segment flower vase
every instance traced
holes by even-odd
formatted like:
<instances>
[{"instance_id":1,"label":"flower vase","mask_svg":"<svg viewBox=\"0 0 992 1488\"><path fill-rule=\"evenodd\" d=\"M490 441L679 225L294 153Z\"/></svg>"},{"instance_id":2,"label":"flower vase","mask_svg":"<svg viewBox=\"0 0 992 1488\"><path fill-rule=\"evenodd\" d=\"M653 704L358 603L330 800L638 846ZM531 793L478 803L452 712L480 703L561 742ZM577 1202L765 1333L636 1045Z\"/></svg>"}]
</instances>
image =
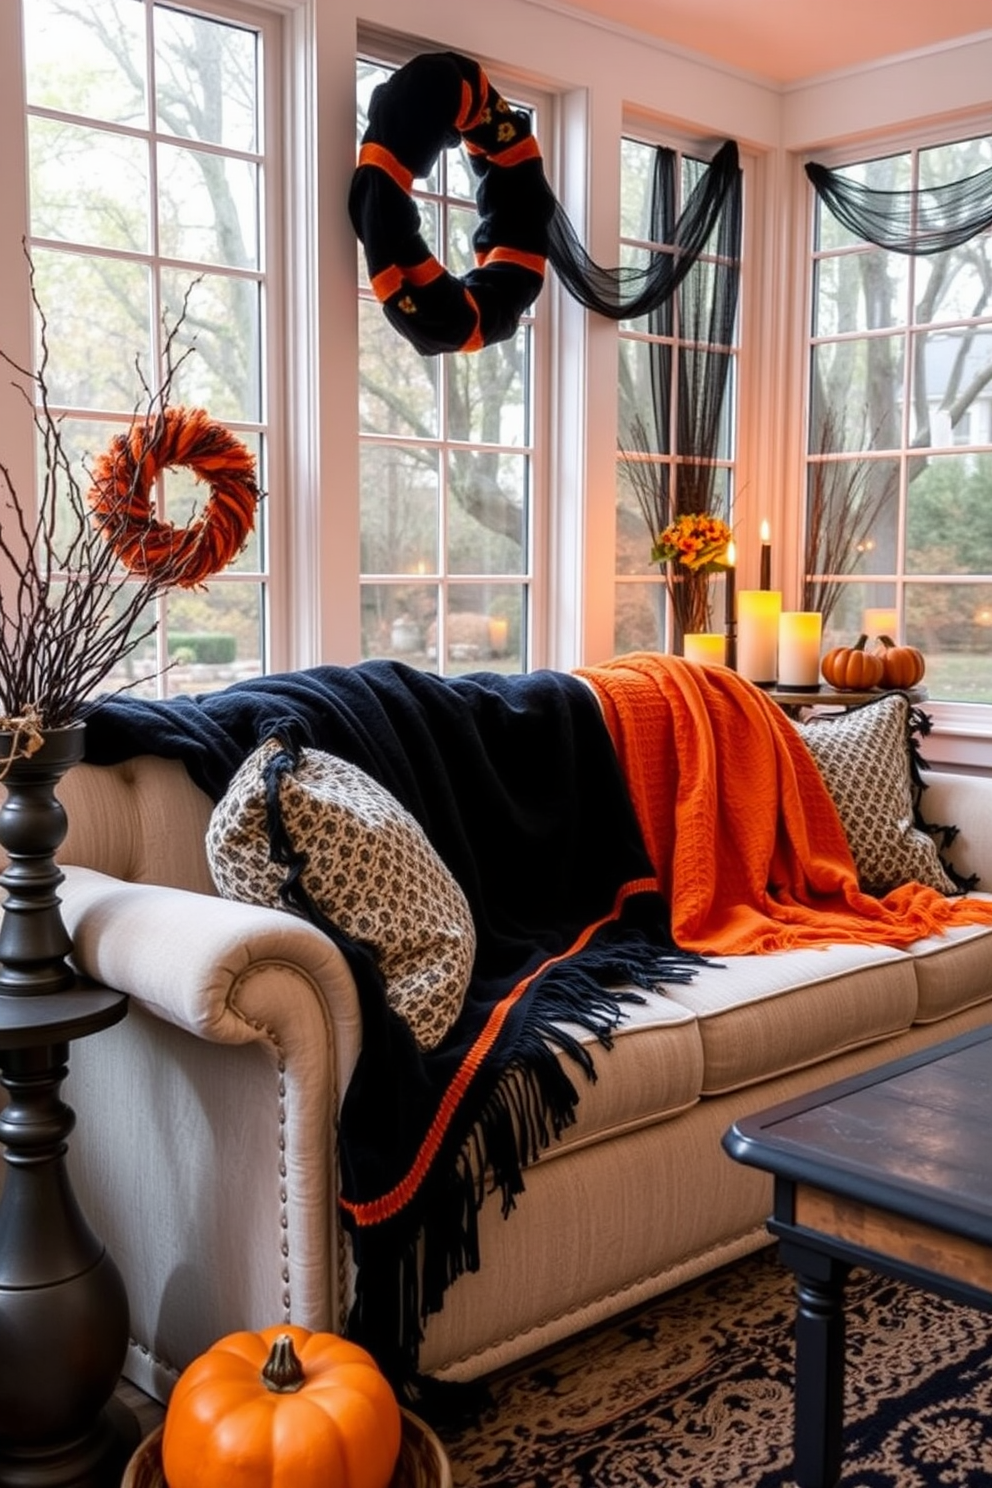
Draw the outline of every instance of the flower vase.
<instances>
[{"instance_id":1,"label":"flower vase","mask_svg":"<svg viewBox=\"0 0 992 1488\"><path fill-rule=\"evenodd\" d=\"M72 989L77 978L66 960L71 951L71 941L62 920L57 890L64 877L53 857L67 834L67 818L55 791L66 771L83 757L85 725L81 723L41 733L41 744L30 754L16 752L25 735L0 730L0 784L7 792L0 810L0 848L7 858L0 880L8 895L0 919L0 995L38 996Z\"/></svg>"},{"instance_id":2,"label":"flower vase","mask_svg":"<svg viewBox=\"0 0 992 1488\"><path fill-rule=\"evenodd\" d=\"M686 569L674 573L669 569L667 576L667 587L671 602L672 624L672 653L680 656L684 654L684 638L687 634L705 632L710 629L709 573L702 570L695 571Z\"/></svg>"}]
</instances>

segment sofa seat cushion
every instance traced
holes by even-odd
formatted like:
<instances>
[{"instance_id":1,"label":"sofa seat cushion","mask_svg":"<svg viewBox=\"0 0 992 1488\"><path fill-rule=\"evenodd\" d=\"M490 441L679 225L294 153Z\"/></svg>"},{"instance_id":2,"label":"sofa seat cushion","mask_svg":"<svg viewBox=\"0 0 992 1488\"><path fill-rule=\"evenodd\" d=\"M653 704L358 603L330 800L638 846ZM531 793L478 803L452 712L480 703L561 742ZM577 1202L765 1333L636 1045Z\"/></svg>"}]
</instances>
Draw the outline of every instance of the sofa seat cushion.
<instances>
[{"instance_id":1,"label":"sofa seat cushion","mask_svg":"<svg viewBox=\"0 0 992 1488\"><path fill-rule=\"evenodd\" d=\"M667 996L697 1016L705 1060L703 1094L712 1095L757 1083L903 1031L913 1023L917 1008L917 981L914 959L905 952L884 946L838 945L763 955L728 957L703 969L692 983L668 989Z\"/></svg>"},{"instance_id":2,"label":"sofa seat cushion","mask_svg":"<svg viewBox=\"0 0 992 1488\"><path fill-rule=\"evenodd\" d=\"M990 970L992 926L971 925L948 928L943 935L928 937L908 948L916 973L918 989L917 1023L933 1022L992 998L992 974ZM969 897L989 899L990 894L976 894Z\"/></svg>"},{"instance_id":3,"label":"sofa seat cushion","mask_svg":"<svg viewBox=\"0 0 992 1488\"><path fill-rule=\"evenodd\" d=\"M700 1097L703 1074L703 1052L696 1015L659 992L638 993L645 1002L625 1004L624 1020L614 1032L612 1049L605 1049L588 1031L567 1023L561 1025L590 1052L597 1078L592 1082L564 1055L562 1065L579 1092L575 1123L542 1156L542 1160L676 1115L696 1104Z\"/></svg>"}]
</instances>

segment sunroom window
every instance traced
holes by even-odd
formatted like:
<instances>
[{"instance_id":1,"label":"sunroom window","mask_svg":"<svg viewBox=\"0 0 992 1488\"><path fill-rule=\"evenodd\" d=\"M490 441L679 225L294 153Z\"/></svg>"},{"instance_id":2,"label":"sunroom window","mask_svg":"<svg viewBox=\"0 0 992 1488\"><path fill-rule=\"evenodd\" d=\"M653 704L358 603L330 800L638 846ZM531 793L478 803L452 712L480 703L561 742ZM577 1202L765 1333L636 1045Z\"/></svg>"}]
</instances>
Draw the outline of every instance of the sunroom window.
<instances>
[{"instance_id":1,"label":"sunroom window","mask_svg":"<svg viewBox=\"0 0 992 1488\"><path fill-rule=\"evenodd\" d=\"M735 500L739 354L737 300L740 260L720 258L716 232L670 301L649 315L620 323L617 451L615 648L618 653L643 648L672 649L676 643L674 617L663 570L651 561L651 551L662 529L677 513L707 511L732 526ZM625 136L621 144L621 263L642 269L652 255L672 253L672 243L652 235L651 220L675 223L709 163L693 151ZM662 211L656 198L663 178L669 198ZM719 617L714 584L713 624Z\"/></svg>"},{"instance_id":2,"label":"sunroom window","mask_svg":"<svg viewBox=\"0 0 992 1488\"><path fill-rule=\"evenodd\" d=\"M29 252L48 345L47 389L80 490L86 491L93 458L149 408L149 396L164 387L173 362L169 404L202 408L255 452L259 487L268 484L268 391L265 356L272 337L266 243L266 204L273 206L263 130L263 80L275 74L275 29L229 14L135 0L23 0L29 167ZM246 549L204 588L174 591L158 602L158 627L106 682L148 694L211 689L267 669L270 629L268 509L263 501ZM158 479L154 517L183 528L206 501L205 487L179 466Z\"/></svg>"},{"instance_id":3,"label":"sunroom window","mask_svg":"<svg viewBox=\"0 0 992 1488\"><path fill-rule=\"evenodd\" d=\"M992 232L986 231L948 251L920 257L881 249L855 236L817 198L813 218L807 479L806 604L826 611L825 644L851 643L861 633L887 632L925 652L928 696L935 701L992 704ZM877 155L841 166L841 173L882 192L914 191L972 178L992 165L992 135Z\"/></svg>"},{"instance_id":4,"label":"sunroom window","mask_svg":"<svg viewBox=\"0 0 992 1488\"><path fill-rule=\"evenodd\" d=\"M475 352L421 356L386 320L370 286L363 255L359 247L359 303L361 627L363 657L395 657L421 669L451 675L483 667L507 672L525 670L532 662L533 554L536 478L535 412L536 348L534 315L524 314L513 337ZM464 145L442 151L429 178L415 181L412 193L421 217L421 232L436 257L457 277L474 265L471 236L477 220L474 179ZM393 71L391 64L366 55L357 61L357 139L365 133L370 95Z\"/></svg>"}]
</instances>

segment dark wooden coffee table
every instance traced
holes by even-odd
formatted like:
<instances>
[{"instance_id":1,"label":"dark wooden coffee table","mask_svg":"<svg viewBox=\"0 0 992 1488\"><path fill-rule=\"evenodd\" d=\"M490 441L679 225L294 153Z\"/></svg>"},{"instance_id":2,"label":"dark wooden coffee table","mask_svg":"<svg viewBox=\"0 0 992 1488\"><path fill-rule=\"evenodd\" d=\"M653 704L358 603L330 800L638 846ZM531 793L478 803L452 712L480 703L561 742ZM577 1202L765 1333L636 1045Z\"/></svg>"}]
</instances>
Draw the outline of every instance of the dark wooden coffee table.
<instances>
[{"instance_id":1,"label":"dark wooden coffee table","mask_svg":"<svg viewBox=\"0 0 992 1488\"><path fill-rule=\"evenodd\" d=\"M992 1308L992 1028L985 1028L742 1119L725 1134L724 1147L734 1159L774 1174L774 1209L768 1227L779 1239L780 1256L797 1276L794 1472L798 1488L833 1488L841 1475L844 1379L844 1286L852 1265L864 1266L985 1310Z\"/></svg>"}]
</instances>

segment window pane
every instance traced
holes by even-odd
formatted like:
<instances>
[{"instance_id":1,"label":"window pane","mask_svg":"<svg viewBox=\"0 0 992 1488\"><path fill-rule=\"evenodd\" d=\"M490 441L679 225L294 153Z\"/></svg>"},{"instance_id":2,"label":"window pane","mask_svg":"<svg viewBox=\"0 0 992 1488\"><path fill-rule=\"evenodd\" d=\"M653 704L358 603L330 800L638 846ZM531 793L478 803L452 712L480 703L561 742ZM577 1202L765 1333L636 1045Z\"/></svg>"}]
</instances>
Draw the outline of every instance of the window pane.
<instances>
[{"instance_id":1,"label":"window pane","mask_svg":"<svg viewBox=\"0 0 992 1488\"><path fill-rule=\"evenodd\" d=\"M992 325L983 329L963 327L954 331L921 333L912 338L914 383L912 443L914 447L950 448L955 445L988 442L992 439Z\"/></svg>"},{"instance_id":2,"label":"window pane","mask_svg":"<svg viewBox=\"0 0 992 1488\"><path fill-rule=\"evenodd\" d=\"M616 608L615 647L618 654L641 650L665 650L667 645L666 620L666 589L660 578L655 584L621 584L616 586Z\"/></svg>"},{"instance_id":3,"label":"window pane","mask_svg":"<svg viewBox=\"0 0 992 1488\"><path fill-rule=\"evenodd\" d=\"M656 527L662 526L653 519L653 514L663 509L665 497L657 491L660 484L669 477L665 475L666 465L646 455L635 464L632 460L619 460L617 466L616 574L641 575L658 572L658 566L652 563L650 557ZM652 515L650 520L644 509Z\"/></svg>"},{"instance_id":4,"label":"window pane","mask_svg":"<svg viewBox=\"0 0 992 1488\"><path fill-rule=\"evenodd\" d=\"M362 658L397 658L421 670L437 671L436 620L438 609L438 589L436 584L405 584L365 583L361 589Z\"/></svg>"},{"instance_id":5,"label":"window pane","mask_svg":"<svg viewBox=\"0 0 992 1488\"><path fill-rule=\"evenodd\" d=\"M259 192L258 169L254 163L162 144L158 151L158 179L160 226L160 251L168 257L188 259L227 267L257 268L259 264L258 223Z\"/></svg>"},{"instance_id":6,"label":"window pane","mask_svg":"<svg viewBox=\"0 0 992 1488\"><path fill-rule=\"evenodd\" d=\"M167 596L165 633L169 660L175 664L166 675L167 693L215 691L245 677L256 676L263 672L265 655L262 590L257 583L233 583L217 577L208 581L207 590L173 591Z\"/></svg>"},{"instance_id":7,"label":"window pane","mask_svg":"<svg viewBox=\"0 0 992 1488\"><path fill-rule=\"evenodd\" d=\"M901 337L885 336L819 344L813 348L812 401L810 432L810 451L897 447L901 442L901 411L905 346Z\"/></svg>"},{"instance_id":8,"label":"window pane","mask_svg":"<svg viewBox=\"0 0 992 1488\"><path fill-rule=\"evenodd\" d=\"M992 574L992 453L980 455L944 456L930 460L914 459L909 463L909 484L907 504L907 571L914 574Z\"/></svg>"},{"instance_id":9,"label":"window pane","mask_svg":"<svg viewBox=\"0 0 992 1488\"><path fill-rule=\"evenodd\" d=\"M388 324L377 301L363 300L359 306L359 344L360 348L359 389L360 427L363 433L435 438L440 433L440 416L438 403L440 359L423 357Z\"/></svg>"},{"instance_id":10,"label":"window pane","mask_svg":"<svg viewBox=\"0 0 992 1488\"><path fill-rule=\"evenodd\" d=\"M147 121L144 15L142 0L103 0L99 7L90 0L29 0L23 7L27 95L29 105L56 109L110 122L144 125Z\"/></svg>"},{"instance_id":11,"label":"window pane","mask_svg":"<svg viewBox=\"0 0 992 1488\"><path fill-rule=\"evenodd\" d=\"M490 346L477 353L451 355L446 360L448 433L451 439L478 443L521 446L530 443L529 356L531 339L525 327L521 327L512 339Z\"/></svg>"},{"instance_id":12,"label":"window pane","mask_svg":"<svg viewBox=\"0 0 992 1488\"><path fill-rule=\"evenodd\" d=\"M987 308L989 285L992 281L992 234L987 233L950 252L921 258L916 263L916 297L915 318L918 323L927 322L941 323L982 315Z\"/></svg>"},{"instance_id":13,"label":"window pane","mask_svg":"<svg viewBox=\"0 0 992 1488\"><path fill-rule=\"evenodd\" d=\"M647 241L650 237L651 193L654 164L654 149L641 142L625 138L621 142L621 235L625 238Z\"/></svg>"},{"instance_id":14,"label":"window pane","mask_svg":"<svg viewBox=\"0 0 992 1488\"><path fill-rule=\"evenodd\" d=\"M29 121L31 201L32 220L36 236L132 252L147 252L149 245L149 190L147 145L142 140L36 116Z\"/></svg>"},{"instance_id":15,"label":"window pane","mask_svg":"<svg viewBox=\"0 0 992 1488\"><path fill-rule=\"evenodd\" d=\"M459 674L483 668L506 672L522 671L526 648L522 627L525 613L524 592L519 586L501 585L461 585L452 589L445 641L446 657L445 671L449 674ZM437 654L436 625L429 634L428 646Z\"/></svg>"},{"instance_id":16,"label":"window pane","mask_svg":"<svg viewBox=\"0 0 992 1488\"><path fill-rule=\"evenodd\" d=\"M906 293L909 280L909 260L902 256L871 250L817 259L814 264L813 334L817 336L831 336L886 328L903 324L906 317Z\"/></svg>"},{"instance_id":17,"label":"window pane","mask_svg":"<svg viewBox=\"0 0 992 1488\"><path fill-rule=\"evenodd\" d=\"M191 353L177 369L174 384L174 401L208 408L214 418L253 423L261 418L261 288L253 279L208 274L192 277L189 272L171 269L162 271L161 282L166 318L171 325L176 325L186 304L185 319L176 341L179 348L191 347Z\"/></svg>"},{"instance_id":18,"label":"window pane","mask_svg":"<svg viewBox=\"0 0 992 1488\"><path fill-rule=\"evenodd\" d=\"M361 448L361 537L363 574L436 574L439 568L439 524L440 484L437 449L365 443Z\"/></svg>"},{"instance_id":19,"label":"window pane","mask_svg":"<svg viewBox=\"0 0 992 1488\"><path fill-rule=\"evenodd\" d=\"M47 377L51 402L80 408L132 410L143 402L143 390L134 364L137 357L147 378L155 379L151 329L151 275L147 265L124 260L46 251L37 247L32 254L38 295L48 323L49 363Z\"/></svg>"},{"instance_id":20,"label":"window pane","mask_svg":"<svg viewBox=\"0 0 992 1488\"><path fill-rule=\"evenodd\" d=\"M160 6L155 6L156 125L163 132L240 151L251 152L257 150L257 37L251 30Z\"/></svg>"},{"instance_id":21,"label":"window pane","mask_svg":"<svg viewBox=\"0 0 992 1488\"><path fill-rule=\"evenodd\" d=\"M906 591L906 641L923 649L927 664L925 682L930 698L979 703L992 703L992 584L965 585L944 582L937 584L909 584Z\"/></svg>"},{"instance_id":22,"label":"window pane","mask_svg":"<svg viewBox=\"0 0 992 1488\"><path fill-rule=\"evenodd\" d=\"M529 461L525 457L484 451L453 451L449 458L450 503L448 517L448 566L450 572L461 574L521 573L524 569Z\"/></svg>"}]
</instances>

